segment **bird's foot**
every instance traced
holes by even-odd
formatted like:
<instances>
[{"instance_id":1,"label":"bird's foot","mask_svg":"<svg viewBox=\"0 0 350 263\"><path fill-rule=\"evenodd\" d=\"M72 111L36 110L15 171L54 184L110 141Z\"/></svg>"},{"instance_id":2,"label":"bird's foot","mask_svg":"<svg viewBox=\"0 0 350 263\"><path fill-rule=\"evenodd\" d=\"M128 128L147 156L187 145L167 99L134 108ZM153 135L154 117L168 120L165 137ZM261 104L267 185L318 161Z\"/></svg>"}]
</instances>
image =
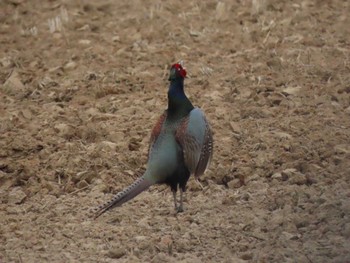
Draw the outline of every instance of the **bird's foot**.
<instances>
[{"instance_id":1,"label":"bird's foot","mask_svg":"<svg viewBox=\"0 0 350 263\"><path fill-rule=\"evenodd\" d=\"M201 183L198 178L195 178L195 182L200 186L201 190L204 190L204 188L202 184Z\"/></svg>"},{"instance_id":2,"label":"bird's foot","mask_svg":"<svg viewBox=\"0 0 350 263\"><path fill-rule=\"evenodd\" d=\"M185 212L184 211L183 206L179 206L176 208L176 212L179 213Z\"/></svg>"}]
</instances>

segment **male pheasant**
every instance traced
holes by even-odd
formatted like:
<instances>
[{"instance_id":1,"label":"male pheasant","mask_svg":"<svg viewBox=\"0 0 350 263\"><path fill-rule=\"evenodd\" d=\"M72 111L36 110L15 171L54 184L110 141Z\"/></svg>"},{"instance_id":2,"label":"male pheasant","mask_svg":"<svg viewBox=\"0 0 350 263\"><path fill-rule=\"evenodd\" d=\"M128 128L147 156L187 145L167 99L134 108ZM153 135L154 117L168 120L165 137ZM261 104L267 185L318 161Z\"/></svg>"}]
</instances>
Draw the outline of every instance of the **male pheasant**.
<instances>
[{"instance_id":1,"label":"male pheasant","mask_svg":"<svg viewBox=\"0 0 350 263\"><path fill-rule=\"evenodd\" d=\"M212 132L204 113L201 109L194 107L184 92L184 79L187 73L180 62L171 66L169 79L170 83L168 94L168 107L160 117L153 129L151 135L149 148L147 168L143 175L133 183L122 191L117 194L109 201L95 209L95 218L112 208L119 206L128 201L155 184L165 184L169 185L173 193L176 212L183 212L183 193L186 189L187 181L192 173L197 178L205 172L209 165L213 152L213 143ZM180 193L180 204L177 206L176 194L179 187Z\"/></svg>"}]
</instances>

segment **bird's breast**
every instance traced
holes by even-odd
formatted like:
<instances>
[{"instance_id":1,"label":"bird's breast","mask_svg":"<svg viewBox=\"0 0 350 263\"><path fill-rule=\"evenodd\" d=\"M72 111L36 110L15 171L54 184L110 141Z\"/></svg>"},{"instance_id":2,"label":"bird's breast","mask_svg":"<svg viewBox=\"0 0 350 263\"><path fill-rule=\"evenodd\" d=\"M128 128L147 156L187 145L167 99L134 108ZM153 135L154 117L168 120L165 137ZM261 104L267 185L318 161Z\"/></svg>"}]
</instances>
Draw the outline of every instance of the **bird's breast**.
<instances>
[{"instance_id":1,"label":"bird's breast","mask_svg":"<svg viewBox=\"0 0 350 263\"><path fill-rule=\"evenodd\" d=\"M167 177L174 173L179 163L179 157L181 149L175 138L175 133L173 128L168 130L164 129L162 131L154 143L150 152L147 167L148 172L152 175L152 179L154 179L156 183L164 181Z\"/></svg>"}]
</instances>

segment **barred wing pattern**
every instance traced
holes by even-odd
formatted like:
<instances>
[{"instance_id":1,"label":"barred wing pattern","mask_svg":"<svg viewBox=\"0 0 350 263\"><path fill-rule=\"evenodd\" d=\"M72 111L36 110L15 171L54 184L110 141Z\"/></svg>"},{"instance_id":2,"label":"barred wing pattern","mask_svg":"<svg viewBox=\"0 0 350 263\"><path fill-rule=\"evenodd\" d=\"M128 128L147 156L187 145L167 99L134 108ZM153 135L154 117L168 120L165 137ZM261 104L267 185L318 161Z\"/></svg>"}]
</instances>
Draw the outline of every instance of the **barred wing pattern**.
<instances>
[{"instance_id":1,"label":"barred wing pattern","mask_svg":"<svg viewBox=\"0 0 350 263\"><path fill-rule=\"evenodd\" d=\"M196 178L203 174L208 167L210 163L212 157L213 151L213 141L212 132L209 124L202 110L195 108L190 112L189 116L184 119L179 126L176 132L176 139L181 146L183 150L185 163L190 172L195 175Z\"/></svg>"},{"instance_id":2,"label":"barred wing pattern","mask_svg":"<svg viewBox=\"0 0 350 263\"><path fill-rule=\"evenodd\" d=\"M153 128L151 134L149 144L148 153L148 155L149 157L152 150L152 146L153 148L154 143L160 134L161 132L162 127L167 117L167 111L165 110L164 112L159 118L157 122Z\"/></svg>"}]
</instances>

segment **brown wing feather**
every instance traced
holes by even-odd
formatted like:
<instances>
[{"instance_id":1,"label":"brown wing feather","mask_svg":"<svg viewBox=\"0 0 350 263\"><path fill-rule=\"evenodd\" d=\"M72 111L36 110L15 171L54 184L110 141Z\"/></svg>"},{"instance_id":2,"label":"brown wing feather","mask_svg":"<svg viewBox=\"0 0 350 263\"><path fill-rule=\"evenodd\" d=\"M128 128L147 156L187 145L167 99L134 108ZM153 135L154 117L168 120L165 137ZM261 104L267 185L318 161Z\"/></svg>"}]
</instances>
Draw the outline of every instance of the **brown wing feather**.
<instances>
[{"instance_id":1,"label":"brown wing feather","mask_svg":"<svg viewBox=\"0 0 350 263\"><path fill-rule=\"evenodd\" d=\"M205 137L200 157L195 173L195 177L198 177L203 174L210 164L212 158L213 152L213 138L211 129L206 119L205 118L206 128Z\"/></svg>"},{"instance_id":2,"label":"brown wing feather","mask_svg":"<svg viewBox=\"0 0 350 263\"><path fill-rule=\"evenodd\" d=\"M152 130L150 138L149 146L148 151L148 155L149 155L153 145L156 140L161 132L162 127L164 122L165 122L167 115L167 111L164 111L164 112L159 118Z\"/></svg>"},{"instance_id":3,"label":"brown wing feather","mask_svg":"<svg viewBox=\"0 0 350 263\"><path fill-rule=\"evenodd\" d=\"M198 156L199 158L199 149L200 147L197 142L195 138L191 135L186 132L187 128L189 119L187 116L180 124L176 132L175 137L178 142L181 146L183 150L184 158L185 163L191 174L195 172Z\"/></svg>"},{"instance_id":4,"label":"brown wing feather","mask_svg":"<svg viewBox=\"0 0 350 263\"><path fill-rule=\"evenodd\" d=\"M176 139L179 143L183 149L184 159L186 165L190 172L194 174L197 178L198 177L203 174L209 165L210 161L212 157L213 141L212 132L210 127L207 121L204 116L206 127L203 144L199 142L195 137L187 132L187 127L189 119L185 118L180 124L177 130L176 135Z\"/></svg>"}]
</instances>

